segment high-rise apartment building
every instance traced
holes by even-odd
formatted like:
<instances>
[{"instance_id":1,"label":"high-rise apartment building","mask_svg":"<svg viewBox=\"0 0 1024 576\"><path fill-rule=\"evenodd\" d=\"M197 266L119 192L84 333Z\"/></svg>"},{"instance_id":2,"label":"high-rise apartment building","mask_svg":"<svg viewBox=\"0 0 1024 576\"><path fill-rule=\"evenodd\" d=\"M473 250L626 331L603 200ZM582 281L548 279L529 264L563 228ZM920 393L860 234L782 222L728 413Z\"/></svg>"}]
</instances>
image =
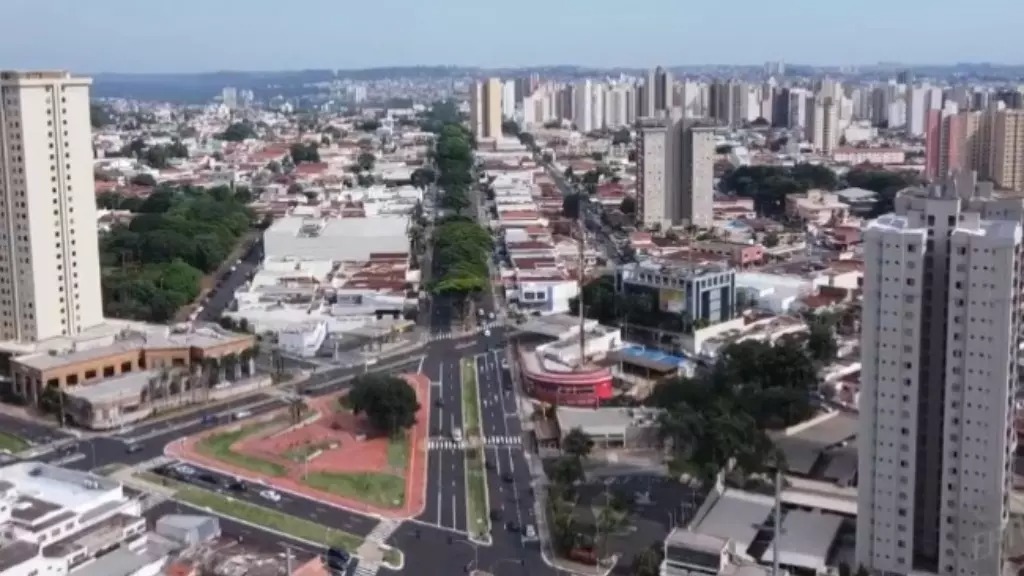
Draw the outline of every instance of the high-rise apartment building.
<instances>
[{"instance_id":1,"label":"high-rise apartment building","mask_svg":"<svg viewBox=\"0 0 1024 576\"><path fill-rule=\"evenodd\" d=\"M574 104L573 122L577 131L587 133L594 130L593 121L593 84L591 80L587 79L576 83L573 90Z\"/></svg>"},{"instance_id":2,"label":"high-rise apartment building","mask_svg":"<svg viewBox=\"0 0 1024 576\"><path fill-rule=\"evenodd\" d=\"M709 226L712 220L714 155L716 146L713 128L698 125L692 120L677 117L641 120L637 142L637 186L638 220L646 227L668 227L681 224Z\"/></svg>"},{"instance_id":3,"label":"high-rise apartment building","mask_svg":"<svg viewBox=\"0 0 1024 576\"><path fill-rule=\"evenodd\" d=\"M1005 109L990 113L992 117L990 160L991 178L997 186L1004 189L1020 191L1024 189L1024 110L1018 109Z\"/></svg>"},{"instance_id":4,"label":"high-rise apartment building","mask_svg":"<svg viewBox=\"0 0 1024 576\"><path fill-rule=\"evenodd\" d=\"M641 97L640 117L655 117L661 114L666 114L672 106L673 98L673 82L671 73L659 66L649 71L639 92Z\"/></svg>"},{"instance_id":5,"label":"high-rise apartment building","mask_svg":"<svg viewBox=\"0 0 1024 576\"><path fill-rule=\"evenodd\" d=\"M499 78L491 78L484 81L476 81L470 89L470 120L473 133L477 139L497 139L502 137L501 127L502 123L502 104L503 84Z\"/></svg>"},{"instance_id":6,"label":"high-rise apartment building","mask_svg":"<svg viewBox=\"0 0 1024 576\"><path fill-rule=\"evenodd\" d=\"M1012 425L1017 379L1021 282L1021 218L1024 212L1021 199L994 199L990 182L978 187L974 174L959 173L955 182L903 194L895 200L895 212L872 221L864 230L864 274L861 346L862 381L859 401L857 563L882 574L1002 575L1003 551L1001 543L1009 512L1007 500L1015 438Z\"/></svg>"},{"instance_id":7,"label":"high-rise apartment building","mask_svg":"<svg viewBox=\"0 0 1024 576\"><path fill-rule=\"evenodd\" d=\"M30 342L65 336L74 336L103 323L103 316L98 249L89 94L91 79L73 77L64 72L44 71L29 72L1 71L0 76L0 250L0 341Z\"/></svg>"}]
</instances>

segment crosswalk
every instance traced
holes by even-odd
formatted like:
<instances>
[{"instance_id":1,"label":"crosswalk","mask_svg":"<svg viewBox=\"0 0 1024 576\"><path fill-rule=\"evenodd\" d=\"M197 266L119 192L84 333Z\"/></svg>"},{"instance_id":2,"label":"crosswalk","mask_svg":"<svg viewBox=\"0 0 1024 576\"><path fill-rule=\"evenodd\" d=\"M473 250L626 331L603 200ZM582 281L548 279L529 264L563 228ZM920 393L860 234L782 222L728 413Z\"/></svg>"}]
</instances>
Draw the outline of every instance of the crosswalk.
<instances>
[{"instance_id":1,"label":"crosswalk","mask_svg":"<svg viewBox=\"0 0 1024 576\"><path fill-rule=\"evenodd\" d=\"M428 449L433 450L463 450L470 444L465 440L456 441L449 438L431 438L428 442ZM521 437L517 436L493 436L484 438L483 446L488 447L520 446L522 443Z\"/></svg>"},{"instance_id":2,"label":"crosswalk","mask_svg":"<svg viewBox=\"0 0 1024 576\"><path fill-rule=\"evenodd\" d=\"M484 330L505 325L502 320L495 320L494 321L490 321L469 331L449 331L432 333L429 337L430 341L448 340L464 338L477 334L478 334Z\"/></svg>"},{"instance_id":3,"label":"crosswalk","mask_svg":"<svg viewBox=\"0 0 1024 576\"><path fill-rule=\"evenodd\" d=\"M376 525L372 531L366 536L368 541L378 545L385 545L387 540L401 526L401 521L390 519L384 519ZM352 576L375 576L378 572L381 565L377 562L360 559L358 562Z\"/></svg>"}]
</instances>

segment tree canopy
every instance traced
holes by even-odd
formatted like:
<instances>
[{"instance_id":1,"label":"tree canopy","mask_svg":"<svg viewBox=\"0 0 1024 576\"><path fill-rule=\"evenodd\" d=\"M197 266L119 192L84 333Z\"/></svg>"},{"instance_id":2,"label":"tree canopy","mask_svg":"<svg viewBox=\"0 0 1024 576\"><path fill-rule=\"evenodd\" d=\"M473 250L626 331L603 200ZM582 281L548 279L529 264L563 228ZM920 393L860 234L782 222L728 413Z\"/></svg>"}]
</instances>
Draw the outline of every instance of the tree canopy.
<instances>
[{"instance_id":1,"label":"tree canopy","mask_svg":"<svg viewBox=\"0 0 1024 576\"><path fill-rule=\"evenodd\" d=\"M351 390L347 396L347 404L355 414L364 414L371 425L379 432L390 437L397 435L415 424L417 412L420 408L415 391L407 381L398 377L381 374L367 374L355 377Z\"/></svg>"},{"instance_id":2,"label":"tree canopy","mask_svg":"<svg viewBox=\"0 0 1024 576\"><path fill-rule=\"evenodd\" d=\"M719 188L723 191L754 199L755 209L766 216L777 216L785 213L785 198L788 194L805 192L810 189L836 190L839 185L837 174L828 167L809 164L799 164L791 167L759 165L755 166L743 166L727 171L719 181Z\"/></svg>"},{"instance_id":3,"label":"tree canopy","mask_svg":"<svg viewBox=\"0 0 1024 576\"><path fill-rule=\"evenodd\" d=\"M470 141L471 137L463 126L456 124L448 124L441 128L435 143L434 160L437 170L437 184L441 191L440 205L455 212L456 216L447 218L436 227L434 235L434 261L440 273L433 281L432 293L448 295L463 303L468 296L486 289L489 281L488 258L493 247L492 238L488 231L472 220L461 216L461 212L471 205L469 194L473 183L473 153Z\"/></svg>"},{"instance_id":4,"label":"tree canopy","mask_svg":"<svg viewBox=\"0 0 1024 576\"><path fill-rule=\"evenodd\" d=\"M303 163L320 163L320 158L317 143L297 143L290 146L290 156L293 164L297 165Z\"/></svg>"},{"instance_id":5,"label":"tree canopy","mask_svg":"<svg viewBox=\"0 0 1024 576\"><path fill-rule=\"evenodd\" d=\"M93 129L101 128L113 124L115 120L108 107L100 104L90 104L90 115L91 125Z\"/></svg>"},{"instance_id":6,"label":"tree canopy","mask_svg":"<svg viewBox=\"0 0 1024 576\"><path fill-rule=\"evenodd\" d=\"M687 463L693 473L707 482L733 458L740 469L747 473L759 473L776 464L777 453L764 430L780 429L805 420L813 414L810 398L818 383L817 373L809 354L798 344L788 341L772 345L758 341L746 341L725 347L711 370L695 378L683 378L658 385L648 399L648 404L665 410L659 423L663 438L671 440L676 457Z\"/></svg>"},{"instance_id":7,"label":"tree canopy","mask_svg":"<svg viewBox=\"0 0 1024 576\"><path fill-rule=\"evenodd\" d=\"M217 139L227 141L238 142L257 137L256 130L252 123L244 121L231 124L221 133L216 136Z\"/></svg>"},{"instance_id":8,"label":"tree canopy","mask_svg":"<svg viewBox=\"0 0 1024 576\"><path fill-rule=\"evenodd\" d=\"M244 202L248 195L235 194L229 187L221 186L212 189L159 187L144 200L132 198L119 199L111 193L103 197L102 203L133 211L135 216L128 225L116 225L100 237L100 256L103 269L103 292L105 313L115 317L164 323L180 308L191 301L199 294L201 277L217 268L227 257L250 228L252 217Z\"/></svg>"},{"instance_id":9,"label":"tree canopy","mask_svg":"<svg viewBox=\"0 0 1024 576\"><path fill-rule=\"evenodd\" d=\"M458 104L453 100L448 99L440 101L434 102L425 114L420 117L420 126L423 131L439 134L443 128L447 125L457 124L461 122L461 114L459 113Z\"/></svg>"}]
</instances>

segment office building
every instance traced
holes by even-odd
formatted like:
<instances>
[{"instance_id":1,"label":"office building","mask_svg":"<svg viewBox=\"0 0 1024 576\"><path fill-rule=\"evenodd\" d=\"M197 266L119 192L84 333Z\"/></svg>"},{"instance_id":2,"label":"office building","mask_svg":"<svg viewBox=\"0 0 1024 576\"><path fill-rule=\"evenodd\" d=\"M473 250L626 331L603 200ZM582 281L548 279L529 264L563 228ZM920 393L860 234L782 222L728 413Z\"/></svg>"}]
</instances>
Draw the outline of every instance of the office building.
<instances>
[{"instance_id":1,"label":"office building","mask_svg":"<svg viewBox=\"0 0 1024 576\"><path fill-rule=\"evenodd\" d=\"M714 155L716 146L713 128L699 125L694 121L675 117L662 119L641 119L637 141L637 179L638 221L648 228L655 227L667 228L676 225L710 226L712 220Z\"/></svg>"},{"instance_id":2,"label":"office building","mask_svg":"<svg viewBox=\"0 0 1024 576\"><path fill-rule=\"evenodd\" d=\"M735 270L725 265L692 265L685 263L666 265L660 262L645 261L620 265L616 274L616 293L627 296L643 296L649 299L656 310L664 314L680 316L683 331L692 331L694 323L709 326L732 320L736 315L735 305L736 289Z\"/></svg>"},{"instance_id":3,"label":"office building","mask_svg":"<svg viewBox=\"0 0 1024 576\"><path fill-rule=\"evenodd\" d=\"M478 139L497 139L502 137L501 127L502 123L502 104L503 84L499 78L491 78L484 81L473 82L470 92L470 122L473 134Z\"/></svg>"},{"instance_id":4,"label":"office building","mask_svg":"<svg viewBox=\"0 0 1024 576\"><path fill-rule=\"evenodd\" d=\"M0 218L3 222L0 238L0 341L26 343L58 337L77 335L104 322L98 249L89 94L91 80L53 71L22 72L0 71Z\"/></svg>"},{"instance_id":5,"label":"office building","mask_svg":"<svg viewBox=\"0 0 1024 576\"><path fill-rule=\"evenodd\" d=\"M872 221L863 232L865 271L863 287L857 534L856 562L881 574L1002 575L1003 551L1001 544L1009 512L1007 497L1010 487L1015 436L1011 432L1017 382L1021 280L1021 218L1024 212L1021 199L994 199L992 184L978 185L973 174L960 172L954 180L929 189L909 190L896 199L895 212Z\"/></svg>"}]
</instances>

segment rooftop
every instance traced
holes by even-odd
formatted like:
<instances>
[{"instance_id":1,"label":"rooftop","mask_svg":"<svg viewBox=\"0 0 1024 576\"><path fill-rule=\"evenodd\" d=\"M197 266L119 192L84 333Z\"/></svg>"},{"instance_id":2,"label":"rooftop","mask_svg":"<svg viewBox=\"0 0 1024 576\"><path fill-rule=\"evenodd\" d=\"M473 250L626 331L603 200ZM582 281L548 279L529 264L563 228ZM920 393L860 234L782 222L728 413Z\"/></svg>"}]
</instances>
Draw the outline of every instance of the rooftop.
<instances>
[{"instance_id":1,"label":"rooftop","mask_svg":"<svg viewBox=\"0 0 1024 576\"><path fill-rule=\"evenodd\" d=\"M126 373L101 380L87 386L80 386L69 388L66 393L70 397L83 399L93 404L106 403L124 398L139 398L141 393L153 380L161 377L161 370L147 370L143 371Z\"/></svg>"},{"instance_id":2,"label":"rooftop","mask_svg":"<svg viewBox=\"0 0 1024 576\"><path fill-rule=\"evenodd\" d=\"M648 427L656 425L657 419L660 411L652 409L613 407L589 409L585 408L558 407L557 416L560 428L564 432L576 428L580 428L590 436L601 437L622 434L626 427Z\"/></svg>"},{"instance_id":3,"label":"rooftop","mask_svg":"<svg viewBox=\"0 0 1024 576\"><path fill-rule=\"evenodd\" d=\"M38 506L47 505L51 506L51 511L60 508L76 508L90 499L110 491L120 488L120 484L106 478L83 472L76 471L38 462L19 462L3 467L0 472L4 479L14 484L16 489L28 506ZM15 505L14 515L22 509L19 505Z\"/></svg>"},{"instance_id":4,"label":"rooftop","mask_svg":"<svg viewBox=\"0 0 1024 576\"><path fill-rule=\"evenodd\" d=\"M843 517L833 514L800 510L789 510L782 521L782 534L779 538L779 563L783 565L809 569L822 573L827 570L826 561L843 522ZM761 562L770 563L774 561L774 545L770 544L760 558Z\"/></svg>"},{"instance_id":5,"label":"rooftop","mask_svg":"<svg viewBox=\"0 0 1024 576\"><path fill-rule=\"evenodd\" d=\"M695 526L691 526L694 532L730 540L735 543L735 551L745 554L755 540L760 527L768 520L774 508L774 499L770 496L737 490L729 488L723 493L702 518L698 518Z\"/></svg>"},{"instance_id":6,"label":"rooftop","mask_svg":"<svg viewBox=\"0 0 1024 576\"><path fill-rule=\"evenodd\" d=\"M830 412L817 417L809 421L790 428L787 432L775 436L774 441L785 456L787 468L792 473L809 476L821 456L828 448L839 446L855 438L858 430L858 420L855 415L843 412Z\"/></svg>"}]
</instances>

